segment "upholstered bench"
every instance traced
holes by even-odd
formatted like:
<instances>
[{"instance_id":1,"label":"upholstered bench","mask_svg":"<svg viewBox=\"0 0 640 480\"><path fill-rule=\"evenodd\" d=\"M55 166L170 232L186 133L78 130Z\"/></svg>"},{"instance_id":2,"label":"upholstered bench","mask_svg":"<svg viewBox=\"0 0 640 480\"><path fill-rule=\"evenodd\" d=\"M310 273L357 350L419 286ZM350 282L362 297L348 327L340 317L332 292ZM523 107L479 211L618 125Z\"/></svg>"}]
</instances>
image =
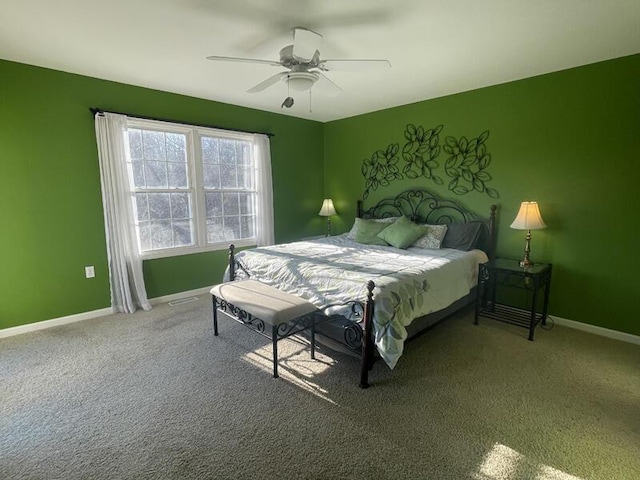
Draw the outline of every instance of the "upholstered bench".
<instances>
[{"instance_id":1,"label":"upholstered bench","mask_svg":"<svg viewBox=\"0 0 640 480\"><path fill-rule=\"evenodd\" d=\"M223 283L212 287L214 336L218 336L218 309L226 313L233 319L261 335L272 340L273 354L273 377L278 378L278 362L277 341L301 332L307 329L311 330L311 359L315 358L315 324L317 309L313 304L301 298L257 281L250 279Z\"/></svg>"}]
</instances>

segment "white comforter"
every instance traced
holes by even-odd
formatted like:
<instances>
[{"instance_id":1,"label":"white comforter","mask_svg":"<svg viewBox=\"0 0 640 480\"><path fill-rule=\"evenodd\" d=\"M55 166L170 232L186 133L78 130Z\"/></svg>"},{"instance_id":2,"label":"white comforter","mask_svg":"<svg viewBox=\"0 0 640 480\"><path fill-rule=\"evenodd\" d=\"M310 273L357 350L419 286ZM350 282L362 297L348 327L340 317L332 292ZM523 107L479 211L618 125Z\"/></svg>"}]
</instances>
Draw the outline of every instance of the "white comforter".
<instances>
[{"instance_id":1,"label":"white comforter","mask_svg":"<svg viewBox=\"0 0 640 480\"><path fill-rule=\"evenodd\" d=\"M249 271L252 278L306 299L319 308L331 304L353 300L365 301L366 297L366 285L369 280L375 281L374 297L375 303L373 323L375 344L381 356L390 368L394 368L402 353L407 334L406 327L413 319L444 308L469 293L477 281L478 264L487 261L485 253L477 249L467 252L450 249L435 250L411 248L404 250L388 247L361 245L341 235L310 241L304 241L246 250L236 254L237 260ZM237 278L245 277L241 269L236 269Z\"/></svg>"}]
</instances>

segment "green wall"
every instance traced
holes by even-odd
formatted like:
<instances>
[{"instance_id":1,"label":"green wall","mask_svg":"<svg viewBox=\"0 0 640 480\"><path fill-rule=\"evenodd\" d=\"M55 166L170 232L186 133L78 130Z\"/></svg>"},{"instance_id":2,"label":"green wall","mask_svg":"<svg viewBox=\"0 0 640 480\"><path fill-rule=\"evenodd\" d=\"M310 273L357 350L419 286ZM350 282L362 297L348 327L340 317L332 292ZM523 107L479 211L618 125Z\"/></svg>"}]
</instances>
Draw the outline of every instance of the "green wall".
<instances>
[{"instance_id":1,"label":"green wall","mask_svg":"<svg viewBox=\"0 0 640 480\"><path fill-rule=\"evenodd\" d=\"M274 133L271 143L276 233L276 241L289 241L305 235L322 233L325 224L317 214L323 195L323 127L321 123L71 74L0 60L0 218L2 222L0 238L0 328L4 328L109 307L110 301L99 172L93 117L87 108L95 107L141 115L230 128ZM150 298L211 285L221 279L226 257L225 251L144 261L145 280ZM95 279L84 279L84 265L95 265Z\"/></svg>"},{"instance_id":2,"label":"green wall","mask_svg":"<svg viewBox=\"0 0 640 480\"><path fill-rule=\"evenodd\" d=\"M441 187L426 179L393 181L388 187L381 187L372 194L367 203L415 185L429 187L444 196L453 196L462 204L479 213L488 213L491 202L499 204L498 255L508 257L521 258L526 232L509 229L521 201L537 200L549 229L532 232L532 259L554 263L550 305L551 313L562 317L640 336L636 299L639 291L637 244L640 223L637 211L637 196L640 173L640 54L623 58L377 112L325 124L325 194L333 198L340 217L333 222L337 232L348 230L353 219L356 199L364 192L364 178L360 171L362 160L391 143L404 144L403 132L408 122L428 128L443 124L440 143L448 136L472 138L489 129L487 149L492 155L492 162L487 171L494 177L488 184L501 194L497 201L477 192L456 196L447 190L448 179L442 167L447 156L443 151L437 159L441 167L435 171L446 181Z\"/></svg>"},{"instance_id":3,"label":"green wall","mask_svg":"<svg viewBox=\"0 0 640 480\"><path fill-rule=\"evenodd\" d=\"M489 185L501 194L497 201L477 192L455 197L461 203L479 213L487 212L491 202L499 205L498 253L503 256L521 257L525 232L508 229L522 200L538 200L549 229L533 232L532 259L554 263L551 313L561 317L640 335L634 301L638 291L636 241L639 231L635 203L640 145L640 54L619 59L359 116L325 124L0 60L0 216L3 225L0 240L0 328L109 307L109 291L97 155L91 106L143 115L247 130L273 132L272 153L277 242L324 232L324 220L316 215L323 196L333 197L339 216L332 218L334 232L346 231L353 221L355 202L363 193L362 160L391 143L404 144L403 132L408 122L427 128L442 124L441 144L448 135L474 137L489 129L487 147L492 156ZM211 285L220 278L227 253L222 251L146 261L143 266L150 298ZM427 180L399 180L372 193L368 203L417 184L451 197L442 167L446 156L443 152L437 159L446 185L438 186ZM96 279L84 279L84 265L96 265Z\"/></svg>"}]
</instances>

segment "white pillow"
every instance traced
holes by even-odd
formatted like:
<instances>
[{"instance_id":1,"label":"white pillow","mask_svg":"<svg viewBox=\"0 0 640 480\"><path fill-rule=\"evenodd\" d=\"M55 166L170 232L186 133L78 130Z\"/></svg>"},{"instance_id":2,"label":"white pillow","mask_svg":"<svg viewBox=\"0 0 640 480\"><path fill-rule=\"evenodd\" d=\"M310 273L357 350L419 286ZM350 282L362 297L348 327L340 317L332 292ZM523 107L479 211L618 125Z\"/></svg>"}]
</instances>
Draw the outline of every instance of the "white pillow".
<instances>
[{"instance_id":1,"label":"white pillow","mask_svg":"<svg viewBox=\"0 0 640 480\"><path fill-rule=\"evenodd\" d=\"M401 217L395 216L397 217L388 217L377 219L367 219L376 222L385 223L389 223L389 224L393 223ZM351 229L347 234L347 238L351 240L355 240L355 234L357 229L356 227L356 223L354 220L354 224Z\"/></svg>"},{"instance_id":2,"label":"white pillow","mask_svg":"<svg viewBox=\"0 0 640 480\"><path fill-rule=\"evenodd\" d=\"M427 233L416 240L410 247L418 248L431 249L440 249L443 240L446 234L447 230L447 225L427 225L428 229Z\"/></svg>"}]
</instances>

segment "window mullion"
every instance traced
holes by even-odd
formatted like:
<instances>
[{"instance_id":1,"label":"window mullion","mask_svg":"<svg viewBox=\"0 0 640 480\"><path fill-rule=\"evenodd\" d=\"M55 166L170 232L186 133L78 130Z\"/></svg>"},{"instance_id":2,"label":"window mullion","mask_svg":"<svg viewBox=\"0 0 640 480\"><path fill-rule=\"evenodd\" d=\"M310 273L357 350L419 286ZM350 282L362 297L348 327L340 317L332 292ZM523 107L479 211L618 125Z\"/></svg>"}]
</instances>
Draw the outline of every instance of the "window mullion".
<instances>
[{"instance_id":1,"label":"window mullion","mask_svg":"<svg viewBox=\"0 0 640 480\"><path fill-rule=\"evenodd\" d=\"M206 213L206 201L204 189L202 154L200 135L194 128L190 134L190 168L192 172L194 207L194 225L198 247L202 247L206 245L207 232Z\"/></svg>"}]
</instances>

